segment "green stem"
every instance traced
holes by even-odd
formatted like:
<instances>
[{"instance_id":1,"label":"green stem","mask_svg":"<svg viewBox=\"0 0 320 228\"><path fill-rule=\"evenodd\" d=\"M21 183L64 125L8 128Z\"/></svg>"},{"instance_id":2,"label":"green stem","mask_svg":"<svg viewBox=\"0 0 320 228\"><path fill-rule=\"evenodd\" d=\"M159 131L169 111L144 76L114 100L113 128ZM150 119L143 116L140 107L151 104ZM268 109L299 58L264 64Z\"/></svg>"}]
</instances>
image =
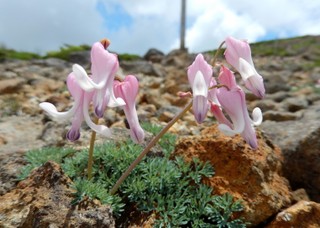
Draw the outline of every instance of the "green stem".
<instances>
[{"instance_id":1,"label":"green stem","mask_svg":"<svg viewBox=\"0 0 320 228\"><path fill-rule=\"evenodd\" d=\"M92 131L90 142L89 153L88 159L87 176L87 177L89 181L92 177L92 173L93 157L94 145L96 136L96 132L94 131ZM98 124L99 120L99 118L95 117L94 123L97 124Z\"/></svg>"},{"instance_id":2,"label":"green stem","mask_svg":"<svg viewBox=\"0 0 320 228\"><path fill-rule=\"evenodd\" d=\"M184 108L184 109L175 116L159 133L159 134L154 137L149 143L147 146L140 154L131 164L118 180L109 193L112 195L115 194L122 183L128 176L132 171L141 161L144 157L149 151L160 139L173 125L179 119L191 108L192 104L192 99Z\"/></svg>"},{"instance_id":3,"label":"green stem","mask_svg":"<svg viewBox=\"0 0 320 228\"><path fill-rule=\"evenodd\" d=\"M223 41L218 48L216 52L212 61L211 60L211 65L214 66L218 57L219 54L222 49L223 44L224 46L225 41Z\"/></svg>"}]
</instances>

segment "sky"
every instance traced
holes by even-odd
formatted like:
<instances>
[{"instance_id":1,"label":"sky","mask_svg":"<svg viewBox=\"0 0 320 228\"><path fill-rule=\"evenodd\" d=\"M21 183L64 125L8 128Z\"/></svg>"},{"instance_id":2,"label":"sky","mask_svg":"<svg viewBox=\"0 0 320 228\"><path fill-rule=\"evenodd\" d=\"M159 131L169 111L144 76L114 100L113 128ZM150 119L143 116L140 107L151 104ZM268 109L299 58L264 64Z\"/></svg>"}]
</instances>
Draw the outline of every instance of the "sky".
<instances>
[{"instance_id":1,"label":"sky","mask_svg":"<svg viewBox=\"0 0 320 228\"><path fill-rule=\"evenodd\" d=\"M110 50L119 53L127 53L143 55L151 48L155 48L167 53L179 47L180 41L180 20L181 0L48 0L0 0L0 45L20 51L28 51L43 54L48 51L57 50L65 44L77 45L84 44L91 45L105 37L111 41ZM320 35L320 0L268 0L264 1L242 0L187 0L187 23L185 43L189 51L195 53L215 49L228 35L251 42L307 35Z\"/></svg>"}]
</instances>

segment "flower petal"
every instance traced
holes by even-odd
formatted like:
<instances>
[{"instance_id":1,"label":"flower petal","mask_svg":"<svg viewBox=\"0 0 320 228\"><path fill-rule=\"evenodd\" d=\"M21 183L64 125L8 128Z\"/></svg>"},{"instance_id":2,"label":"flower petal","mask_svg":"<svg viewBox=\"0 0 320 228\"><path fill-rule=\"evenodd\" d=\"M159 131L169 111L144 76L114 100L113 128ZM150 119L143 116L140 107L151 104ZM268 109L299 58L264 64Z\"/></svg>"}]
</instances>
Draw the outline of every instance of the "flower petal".
<instances>
[{"instance_id":1,"label":"flower petal","mask_svg":"<svg viewBox=\"0 0 320 228\"><path fill-rule=\"evenodd\" d=\"M116 98L114 94L114 92L112 88L109 88L110 94L110 99L108 103L108 106L111 107L117 107L126 105L126 102L120 97Z\"/></svg>"},{"instance_id":2,"label":"flower petal","mask_svg":"<svg viewBox=\"0 0 320 228\"><path fill-rule=\"evenodd\" d=\"M256 109L255 107L252 113L252 120L253 118L252 123L256 126L257 126L261 124L263 119L263 116L260 108L256 107Z\"/></svg>"},{"instance_id":3,"label":"flower petal","mask_svg":"<svg viewBox=\"0 0 320 228\"><path fill-rule=\"evenodd\" d=\"M75 78L81 88L86 91L92 91L95 89L101 89L104 87L105 83L105 81L103 81L97 84L89 77L83 67L77 64L74 64L73 67L73 72L75 76Z\"/></svg>"},{"instance_id":4,"label":"flower petal","mask_svg":"<svg viewBox=\"0 0 320 228\"><path fill-rule=\"evenodd\" d=\"M226 125L223 125L219 128L227 134L232 134L241 133L244 129L245 125L243 105L245 104L244 96L244 92L236 84L234 75L227 67L222 67L219 76L219 80L222 84L226 84L226 86L230 88L221 87L217 92L217 97L222 107L226 112L229 116L233 124L233 129L232 129Z\"/></svg>"},{"instance_id":5,"label":"flower petal","mask_svg":"<svg viewBox=\"0 0 320 228\"><path fill-rule=\"evenodd\" d=\"M130 109L128 109L125 105L124 110L125 114L130 127L130 135L132 140L136 143L140 143L143 141L144 137L144 132L139 123L139 122L135 106L134 106Z\"/></svg>"},{"instance_id":6,"label":"flower petal","mask_svg":"<svg viewBox=\"0 0 320 228\"><path fill-rule=\"evenodd\" d=\"M251 50L249 45L247 41L239 40L230 36L226 38L225 41L227 47L225 53L225 57L228 63L238 70L239 72L239 59L240 57L247 61L249 64L253 65L253 63L251 55Z\"/></svg>"},{"instance_id":7,"label":"flower petal","mask_svg":"<svg viewBox=\"0 0 320 228\"><path fill-rule=\"evenodd\" d=\"M119 67L118 59L116 55L108 52L105 48L101 43L102 42L97 42L93 44L91 51L91 60L92 64L91 66L92 76L92 80L96 83L100 84L101 83L104 85L111 81L113 81L115 74L117 71Z\"/></svg>"},{"instance_id":8,"label":"flower petal","mask_svg":"<svg viewBox=\"0 0 320 228\"><path fill-rule=\"evenodd\" d=\"M207 97L208 93L208 86L205 81L203 74L202 75L201 71L197 71L195 78L193 82L192 89L194 97L195 96L202 96Z\"/></svg>"},{"instance_id":9,"label":"flower petal","mask_svg":"<svg viewBox=\"0 0 320 228\"><path fill-rule=\"evenodd\" d=\"M72 142L78 140L80 137L80 131L81 125L83 121L84 117L83 116L83 112L82 107L79 107L76 112L72 120L72 126L70 130L68 132L66 136L68 140Z\"/></svg>"},{"instance_id":10,"label":"flower petal","mask_svg":"<svg viewBox=\"0 0 320 228\"><path fill-rule=\"evenodd\" d=\"M228 119L226 117L222 111L221 107L218 105L214 103L211 103L210 108L211 111L217 120L220 124L224 124L228 126L229 126L230 129L232 126L232 125Z\"/></svg>"},{"instance_id":11,"label":"flower petal","mask_svg":"<svg viewBox=\"0 0 320 228\"><path fill-rule=\"evenodd\" d=\"M208 99L205 97L201 95L200 95L193 97L193 111L195 118L198 123L202 123L204 120L207 114L208 108L209 108L208 103Z\"/></svg>"},{"instance_id":12,"label":"flower petal","mask_svg":"<svg viewBox=\"0 0 320 228\"><path fill-rule=\"evenodd\" d=\"M74 129L72 128L67 132L66 137L69 141L73 142L79 139L80 137L80 129Z\"/></svg>"},{"instance_id":13,"label":"flower petal","mask_svg":"<svg viewBox=\"0 0 320 228\"><path fill-rule=\"evenodd\" d=\"M227 37L225 41L227 46L225 53L226 61L238 70L241 76L244 81L247 88L258 97L263 98L265 94L265 90L262 76L258 74L255 68L252 60L251 51L249 44L245 41L238 40L232 37Z\"/></svg>"},{"instance_id":14,"label":"flower petal","mask_svg":"<svg viewBox=\"0 0 320 228\"><path fill-rule=\"evenodd\" d=\"M128 123L130 127L130 135L133 141L137 143L139 143L143 141L144 137L144 132L139 123L138 116L136 111L135 102L136 97L138 94L139 85L138 81L136 77L132 75L129 75L125 77L125 78L122 82L116 81L114 83L114 93L117 98L117 99L121 98L125 101L125 105L122 107L125 113Z\"/></svg>"},{"instance_id":15,"label":"flower petal","mask_svg":"<svg viewBox=\"0 0 320 228\"><path fill-rule=\"evenodd\" d=\"M204 80L208 88L211 81L213 71L211 65L208 64L205 60L202 54L198 54L195 59L193 63L189 66L187 74L188 74L189 85L190 83L191 87L193 87L194 81L196 76L199 70L202 73Z\"/></svg>"},{"instance_id":16,"label":"flower petal","mask_svg":"<svg viewBox=\"0 0 320 228\"><path fill-rule=\"evenodd\" d=\"M258 146L256 134L254 128L251 124L251 120L246 118L245 128L241 135L250 146L252 149L256 149Z\"/></svg>"},{"instance_id":17,"label":"flower petal","mask_svg":"<svg viewBox=\"0 0 320 228\"><path fill-rule=\"evenodd\" d=\"M109 128L105 126L101 125L97 125L94 123L92 121L89 115L88 111L89 105L89 101L87 96L84 97L83 108L83 112L84 118L87 124L90 128L98 133L107 137L109 137L111 136L111 132Z\"/></svg>"},{"instance_id":18,"label":"flower petal","mask_svg":"<svg viewBox=\"0 0 320 228\"><path fill-rule=\"evenodd\" d=\"M67 120L71 118L74 114L76 110L78 105L76 103L69 111L63 112L61 112L57 111L56 107L52 104L48 102L43 102L39 104L40 108L41 108L49 114L49 115L58 120Z\"/></svg>"},{"instance_id":19,"label":"flower petal","mask_svg":"<svg viewBox=\"0 0 320 228\"><path fill-rule=\"evenodd\" d=\"M253 76L258 74L253 66L246 61L245 59L241 58L239 58L239 68L238 70L241 75L241 76L244 81L249 80L247 79Z\"/></svg>"}]
</instances>

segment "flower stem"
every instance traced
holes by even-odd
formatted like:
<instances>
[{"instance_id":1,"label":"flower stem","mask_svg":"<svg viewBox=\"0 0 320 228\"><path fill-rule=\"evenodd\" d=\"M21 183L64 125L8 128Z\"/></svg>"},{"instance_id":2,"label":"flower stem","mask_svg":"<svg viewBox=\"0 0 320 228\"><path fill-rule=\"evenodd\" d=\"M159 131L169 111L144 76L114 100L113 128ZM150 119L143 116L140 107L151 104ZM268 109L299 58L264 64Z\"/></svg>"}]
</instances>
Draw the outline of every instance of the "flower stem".
<instances>
[{"instance_id":1,"label":"flower stem","mask_svg":"<svg viewBox=\"0 0 320 228\"><path fill-rule=\"evenodd\" d=\"M225 41L223 41L218 48L216 52L212 61L211 60L211 65L214 66L215 66L215 64L217 60L219 54L222 49L223 44L224 46Z\"/></svg>"},{"instance_id":2,"label":"flower stem","mask_svg":"<svg viewBox=\"0 0 320 228\"><path fill-rule=\"evenodd\" d=\"M89 153L88 159L87 176L87 177L89 181L92 177L92 173L93 157L94 145L96 136L96 132L94 131L92 131L90 142ZM99 118L95 117L94 122L96 124L98 124L99 120Z\"/></svg>"},{"instance_id":3,"label":"flower stem","mask_svg":"<svg viewBox=\"0 0 320 228\"><path fill-rule=\"evenodd\" d=\"M192 104L192 99L184 108L184 109L175 116L159 133L159 134L154 137L140 154L131 164L118 180L109 193L111 195L115 194L118 189L122 183L128 176L132 171L141 161L144 157L149 151L159 140L173 125L179 119L191 108Z\"/></svg>"}]
</instances>

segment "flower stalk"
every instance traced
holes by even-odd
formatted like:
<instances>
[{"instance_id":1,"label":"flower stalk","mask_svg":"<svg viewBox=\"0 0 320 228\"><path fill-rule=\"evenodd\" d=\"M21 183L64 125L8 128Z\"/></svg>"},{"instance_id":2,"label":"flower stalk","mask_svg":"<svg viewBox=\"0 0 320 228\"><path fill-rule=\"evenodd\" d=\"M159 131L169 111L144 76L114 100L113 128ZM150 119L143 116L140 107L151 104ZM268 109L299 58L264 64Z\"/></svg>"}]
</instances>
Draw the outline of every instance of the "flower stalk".
<instances>
[{"instance_id":1,"label":"flower stalk","mask_svg":"<svg viewBox=\"0 0 320 228\"><path fill-rule=\"evenodd\" d=\"M214 66L215 66L216 62L221 50L222 50L222 48L225 43L225 41L223 41L218 48L211 62L211 65Z\"/></svg>"},{"instance_id":2,"label":"flower stalk","mask_svg":"<svg viewBox=\"0 0 320 228\"><path fill-rule=\"evenodd\" d=\"M92 130L90 142L89 152L88 156L88 160L87 175L88 180L91 180L92 176L93 157L94 147L96 135L96 131L94 131ZM97 117L95 117L94 122L96 124L100 123L99 122L99 118Z\"/></svg>"},{"instance_id":3,"label":"flower stalk","mask_svg":"<svg viewBox=\"0 0 320 228\"><path fill-rule=\"evenodd\" d=\"M129 175L136 166L141 162L144 157L150 150L160 139L184 114L192 107L192 100L191 100L169 123L154 137L140 154L131 164L118 180L111 190L109 191L110 195L114 195L117 191L122 183Z\"/></svg>"}]
</instances>

